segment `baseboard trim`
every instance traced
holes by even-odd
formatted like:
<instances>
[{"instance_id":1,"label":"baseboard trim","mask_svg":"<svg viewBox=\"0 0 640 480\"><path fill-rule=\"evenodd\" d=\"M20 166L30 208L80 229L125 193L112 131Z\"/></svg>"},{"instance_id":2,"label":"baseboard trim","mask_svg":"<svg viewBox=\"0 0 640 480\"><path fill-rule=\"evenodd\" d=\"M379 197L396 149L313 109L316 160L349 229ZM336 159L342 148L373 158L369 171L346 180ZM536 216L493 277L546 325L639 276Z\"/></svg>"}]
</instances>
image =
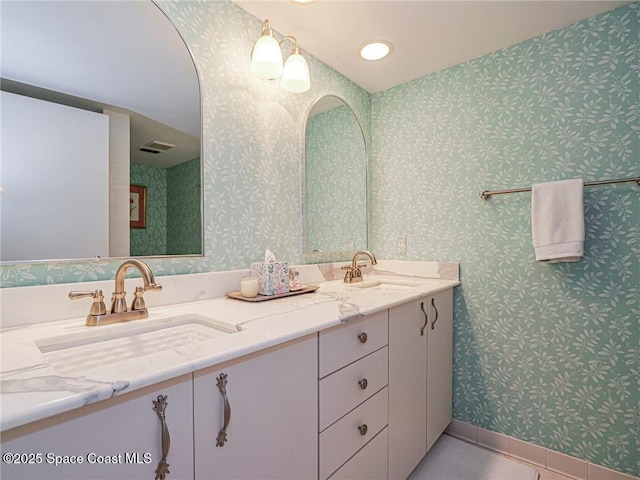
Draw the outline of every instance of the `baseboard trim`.
<instances>
[{"instance_id":1,"label":"baseboard trim","mask_svg":"<svg viewBox=\"0 0 640 480\"><path fill-rule=\"evenodd\" d=\"M445 432L452 436L505 455L578 480L640 480L640 478L603 467L599 465L546 448L476 426L469 423L454 419Z\"/></svg>"}]
</instances>

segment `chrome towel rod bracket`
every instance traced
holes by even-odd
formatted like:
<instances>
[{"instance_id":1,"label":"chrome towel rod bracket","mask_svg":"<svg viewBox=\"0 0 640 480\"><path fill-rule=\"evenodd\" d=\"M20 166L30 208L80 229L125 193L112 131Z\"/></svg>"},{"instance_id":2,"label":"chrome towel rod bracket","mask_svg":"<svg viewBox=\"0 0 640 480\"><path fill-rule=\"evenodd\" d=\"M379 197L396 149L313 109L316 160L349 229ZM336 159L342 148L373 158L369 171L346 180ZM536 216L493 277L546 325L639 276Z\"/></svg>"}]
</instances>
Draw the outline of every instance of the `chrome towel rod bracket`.
<instances>
[{"instance_id":1,"label":"chrome towel rod bracket","mask_svg":"<svg viewBox=\"0 0 640 480\"><path fill-rule=\"evenodd\" d=\"M640 187L640 177L633 177L627 178L606 180L586 182L583 184L586 186L595 186L611 184L635 182ZM531 191L531 187L528 188L521 188L511 189L492 191L484 190L480 192L479 197L483 200L488 200L491 196L496 195L525 192Z\"/></svg>"}]
</instances>

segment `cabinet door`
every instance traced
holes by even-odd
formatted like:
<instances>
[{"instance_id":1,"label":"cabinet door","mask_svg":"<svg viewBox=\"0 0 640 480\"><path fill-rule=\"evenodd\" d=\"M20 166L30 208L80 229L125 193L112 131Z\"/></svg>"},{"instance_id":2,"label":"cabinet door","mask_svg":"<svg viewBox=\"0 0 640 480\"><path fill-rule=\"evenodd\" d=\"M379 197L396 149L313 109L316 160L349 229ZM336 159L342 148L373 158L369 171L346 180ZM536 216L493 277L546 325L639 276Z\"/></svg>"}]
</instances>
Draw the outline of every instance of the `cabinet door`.
<instances>
[{"instance_id":1,"label":"cabinet door","mask_svg":"<svg viewBox=\"0 0 640 480\"><path fill-rule=\"evenodd\" d=\"M164 448L168 453L166 460L170 473L166 474L167 479L193 479L193 439L192 378L190 374L175 379L43 420L7 431L2 433L2 454L24 454L20 456L12 455L13 463L2 462L1 478L14 479L112 479L141 480L153 479L163 456L162 436L163 432L162 424L154 408L154 401L158 401L158 396L166 396L165 422L170 438L170 445L165 441Z\"/></svg>"},{"instance_id":2,"label":"cabinet door","mask_svg":"<svg viewBox=\"0 0 640 480\"><path fill-rule=\"evenodd\" d=\"M420 461L426 453L427 397L427 329L420 333L425 321L425 315L422 310L427 308L427 299L425 298L392 308L389 314L389 480L405 479Z\"/></svg>"},{"instance_id":3,"label":"cabinet door","mask_svg":"<svg viewBox=\"0 0 640 480\"><path fill-rule=\"evenodd\" d=\"M429 323L427 331L428 342L427 375L427 450L430 449L452 420L452 359L453 337L453 290L449 289L428 298L428 313Z\"/></svg>"},{"instance_id":4,"label":"cabinet door","mask_svg":"<svg viewBox=\"0 0 640 480\"><path fill-rule=\"evenodd\" d=\"M200 480L209 479L310 479L316 477L318 465L317 412L318 397L317 378L317 334L300 339L197 372L194 376L194 389L195 477ZM225 422L225 401L217 385L222 374L226 375L226 393L228 404ZM226 432L220 433L226 424Z\"/></svg>"}]
</instances>

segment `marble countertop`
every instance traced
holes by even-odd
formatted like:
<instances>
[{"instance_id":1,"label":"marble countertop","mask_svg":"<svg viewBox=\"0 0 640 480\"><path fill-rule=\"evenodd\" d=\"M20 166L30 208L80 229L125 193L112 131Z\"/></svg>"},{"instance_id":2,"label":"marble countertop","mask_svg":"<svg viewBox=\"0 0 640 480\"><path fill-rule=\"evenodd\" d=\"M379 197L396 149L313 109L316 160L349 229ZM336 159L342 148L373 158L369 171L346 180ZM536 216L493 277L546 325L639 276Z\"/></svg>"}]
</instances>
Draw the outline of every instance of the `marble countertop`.
<instances>
[{"instance_id":1,"label":"marble countertop","mask_svg":"<svg viewBox=\"0 0 640 480\"><path fill-rule=\"evenodd\" d=\"M0 345L2 350L0 412L0 431L6 430L182 375L335 326L341 323L460 285L458 280L407 277L408 285L383 284L370 288L360 288L346 284L339 280L322 282L316 292L261 302L248 302L223 297L149 308L149 318L132 322L88 328L80 318L9 328L0 332ZM94 347L78 347L87 349L87 356L55 360L43 347L48 341L65 336L104 335L124 329L138 329L146 325L170 320L185 314L204 316L234 325L239 332L212 338L197 338L180 346L142 353L108 355L106 359ZM372 275L367 280L400 282L403 276Z\"/></svg>"}]
</instances>

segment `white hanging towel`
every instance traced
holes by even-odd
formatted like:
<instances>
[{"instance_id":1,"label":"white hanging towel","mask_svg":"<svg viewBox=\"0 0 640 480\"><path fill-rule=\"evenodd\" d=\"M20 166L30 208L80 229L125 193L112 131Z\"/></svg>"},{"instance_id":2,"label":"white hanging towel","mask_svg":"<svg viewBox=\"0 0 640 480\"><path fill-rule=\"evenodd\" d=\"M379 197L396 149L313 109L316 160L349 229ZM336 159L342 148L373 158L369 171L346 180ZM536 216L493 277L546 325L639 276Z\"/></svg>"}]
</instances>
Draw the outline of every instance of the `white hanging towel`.
<instances>
[{"instance_id":1,"label":"white hanging towel","mask_svg":"<svg viewBox=\"0 0 640 480\"><path fill-rule=\"evenodd\" d=\"M584 222L583 179L578 179L565 180L532 185L532 235L536 261L552 263L565 262L576 262L583 256L585 235Z\"/></svg>"}]
</instances>

